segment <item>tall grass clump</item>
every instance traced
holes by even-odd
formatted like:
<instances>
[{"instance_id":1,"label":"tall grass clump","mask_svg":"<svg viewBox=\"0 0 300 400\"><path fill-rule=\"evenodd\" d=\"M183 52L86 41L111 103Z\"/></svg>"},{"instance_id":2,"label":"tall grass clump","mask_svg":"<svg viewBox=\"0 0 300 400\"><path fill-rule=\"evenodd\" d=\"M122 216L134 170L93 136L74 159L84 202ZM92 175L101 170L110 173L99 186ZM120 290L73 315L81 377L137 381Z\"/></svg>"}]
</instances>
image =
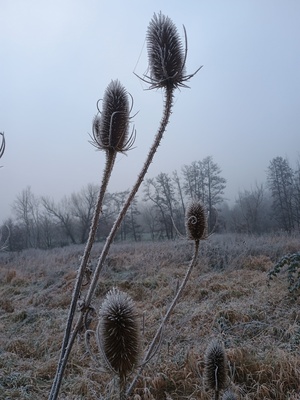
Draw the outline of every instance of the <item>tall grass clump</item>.
<instances>
[{"instance_id":1,"label":"tall grass clump","mask_svg":"<svg viewBox=\"0 0 300 400\"><path fill-rule=\"evenodd\" d=\"M90 254L95 239L96 231L99 221L103 199L114 164L115 159L118 152L124 152L130 149L134 141L135 133L128 135L130 110L127 92L118 81L112 81L107 88L103 97L102 110L98 109L98 113L94 119L92 143L96 148L105 152L106 156L106 165L102 179L96 208L87 243L78 272L66 325L64 337L56 373L50 393L49 400L57 399L66 365L75 339L78 333L82 328L86 313L90 310L92 301L99 277L110 248L123 219L145 176L161 141L169 121L173 106L174 91L179 87L186 87L185 82L195 75L201 67L193 74L187 75L185 71L187 54L187 40L185 28L185 47L181 39L176 27L170 18L160 13L154 15L149 24L146 35L149 65L149 76L141 78L150 85L148 89L162 89L164 98L162 117L151 147L140 172L107 238L88 286L85 297L81 296L82 284ZM187 275L163 321L165 323L185 285L197 257L201 233L193 238L195 242L195 252ZM149 360L158 339L154 338L153 345L149 350L145 360ZM79 316L74 324L74 318L77 306L79 306ZM201 220L195 215L197 224ZM114 365L113 370L117 370L118 366ZM161 335L161 327L157 336Z\"/></svg>"}]
</instances>

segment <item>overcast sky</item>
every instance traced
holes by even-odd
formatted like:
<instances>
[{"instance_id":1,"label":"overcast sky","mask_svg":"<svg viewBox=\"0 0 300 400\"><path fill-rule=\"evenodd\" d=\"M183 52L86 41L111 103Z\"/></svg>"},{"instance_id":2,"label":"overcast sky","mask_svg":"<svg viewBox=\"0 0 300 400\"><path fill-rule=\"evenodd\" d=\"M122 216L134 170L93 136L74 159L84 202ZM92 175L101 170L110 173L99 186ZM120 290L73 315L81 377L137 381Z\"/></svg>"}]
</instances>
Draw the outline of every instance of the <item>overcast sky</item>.
<instances>
[{"instance_id":1,"label":"overcast sky","mask_svg":"<svg viewBox=\"0 0 300 400\"><path fill-rule=\"evenodd\" d=\"M104 153L98 152L88 142L97 102L112 79L119 79L134 98L134 112L140 111L134 120L137 132L136 147L125 156L118 156L108 191L113 192L125 190L131 187L147 153L160 121L163 99L161 91L146 91L147 86L132 73L143 75L147 70L146 29L153 14L161 11L172 19L183 38L183 23L186 27L188 38L187 72L192 73L202 64L202 69L189 83L190 89L177 90L171 122L146 177L153 177L162 172L168 173L211 155L222 170L222 176L227 179L226 197L233 201L239 191L266 180L266 170L271 159L277 156L288 157L293 168L300 154L300 0L235 0L194 1L170 0L163 1L119 0L112 1L90 0L0 0L0 130L5 132L7 143L6 151L0 163L0 222L11 215L11 206L17 195L29 185L36 196L45 195L59 200L64 196L78 191L89 183L100 183L104 164Z\"/></svg>"}]
</instances>

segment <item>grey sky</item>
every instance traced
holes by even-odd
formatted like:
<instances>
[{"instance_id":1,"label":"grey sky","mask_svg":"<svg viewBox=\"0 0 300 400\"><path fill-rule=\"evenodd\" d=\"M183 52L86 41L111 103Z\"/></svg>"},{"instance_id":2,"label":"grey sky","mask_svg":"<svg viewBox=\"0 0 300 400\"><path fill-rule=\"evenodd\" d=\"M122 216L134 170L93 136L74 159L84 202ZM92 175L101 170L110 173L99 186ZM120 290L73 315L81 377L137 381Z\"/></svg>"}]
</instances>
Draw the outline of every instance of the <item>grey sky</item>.
<instances>
[{"instance_id":1,"label":"grey sky","mask_svg":"<svg viewBox=\"0 0 300 400\"><path fill-rule=\"evenodd\" d=\"M177 92L171 121L155 159L149 170L148 177L156 176L160 172L170 172L194 161L212 155L223 171L222 175L228 180L226 194L233 201L238 191L249 188L256 182L264 182L269 161L278 155L287 157L293 167L300 154L300 4L298 0L279 1L275 0L197 1L168 0L164 1L36 0L0 0L0 40L1 62L0 87L0 130L6 133L7 149L0 163L0 222L11 214L10 207L18 194L29 185L34 194L51 196L56 200L79 190L87 184L100 182L104 163L104 154L96 151L88 142L92 119L96 111L96 101L103 96L104 91L110 81L118 78L134 98L134 112L139 111L134 121L137 132L136 147L125 156L119 155L108 190L114 192L130 188L141 167L160 121L163 99L160 91L146 91L147 86L132 73L142 75L147 67L145 36L148 24L154 13L161 11L170 17L183 35L182 23L186 27L188 38L187 72L192 73L203 63L203 68L189 83L190 87Z\"/></svg>"}]
</instances>

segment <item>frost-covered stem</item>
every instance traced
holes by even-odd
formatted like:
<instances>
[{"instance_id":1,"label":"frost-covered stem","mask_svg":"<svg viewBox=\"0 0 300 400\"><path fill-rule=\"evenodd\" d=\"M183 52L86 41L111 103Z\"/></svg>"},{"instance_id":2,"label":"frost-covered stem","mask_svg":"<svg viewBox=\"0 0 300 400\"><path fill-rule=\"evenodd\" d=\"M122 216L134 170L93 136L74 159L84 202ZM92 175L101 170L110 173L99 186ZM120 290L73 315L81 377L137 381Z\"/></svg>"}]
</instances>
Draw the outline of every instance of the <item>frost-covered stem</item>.
<instances>
[{"instance_id":1,"label":"frost-covered stem","mask_svg":"<svg viewBox=\"0 0 300 400\"><path fill-rule=\"evenodd\" d=\"M176 294L165 315L151 343L145 356L141 366L137 374L133 380L127 391L127 396L129 396L134 388L139 377L148 361L153 354L155 347L161 336L162 331L164 326L168 320L175 306L185 287L187 283L193 268L195 265L197 260L199 249L199 240L195 240L195 245L193 257L187 270L184 278Z\"/></svg>"},{"instance_id":2,"label":"frost-covered stem","mask_svg":"<svg viewBox=\"0 0 300 400\"><path fill-rule=\"evenodd\" d=\"M78 270L69 310L61 352L55 377L53 383L51 391L49 396L49 400L53 400L57 398L68 356L74 340L70 340L71 330L73 322L77 304L79 298L86 269L90 256L91 250L94 243L103 202L104 196L117 154L115 150L108 150L106 153L106 163L95 209L92 221L86 246L82 257L80 266ZM80 324L81 326L82 320Z\"/></svg>"},{"instance_id":3,"label":"frost-covered stem","mask_svg":"<svg viewBox=\"0 0 300 400\"><path fill-rule=\"evenodd\" d=\"M105 243L98 261L85 301L84 307L80 314L70 337L70 332L68 340L64 340L64 344L61 351L61 355L55 379L53 383L49 398L48 400L56 400L58 395L63 375L69 355L78 332L82 325L84 314L90 304L102 269L112 243L124 217L145 176L159 145L168 124L173 104L173 88L166 88L164 108L163 116L161 121L160 126L146 160L134 186L116 220ZM101 205L99 208L99 214L101 210ZM72 318L73 320L74 312Z\"/></svg>"},{"instance_id":4,"label":"frost-covered stem","mask_svg":"<svg viewBox=\"0 0 300 400\"><path fill-rule=\"evenodd\" d=\"M104 263L109 251L111 245L131 203L137 192L146 174L155 154L160 143L167 126L171 113L173 102L173 88L166 88L166 90L163 116L161 121L160 126L142 169L138 176L137 180L130 193L113 226L103 248L100 256L94 273L92 279L92 281L85 299L85 306L89 307L91 301Z\"/></svg>"}]
</instances>

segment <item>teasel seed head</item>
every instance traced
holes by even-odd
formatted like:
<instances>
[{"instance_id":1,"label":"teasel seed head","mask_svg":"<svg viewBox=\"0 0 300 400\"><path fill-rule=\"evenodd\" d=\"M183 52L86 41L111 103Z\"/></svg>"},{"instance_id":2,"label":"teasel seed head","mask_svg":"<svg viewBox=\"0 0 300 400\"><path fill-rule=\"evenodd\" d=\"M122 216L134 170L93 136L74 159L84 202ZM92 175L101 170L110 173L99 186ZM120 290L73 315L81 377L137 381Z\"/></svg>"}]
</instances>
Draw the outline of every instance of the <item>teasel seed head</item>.
<instances>
[{"instance_id":1,"label":"teasel seed head","mask_svg":"<svg viewBox=\"0 0 300 400\"><path fill-rule=\"evenodd\" d=\"M205 209L201 202L197 201L192 201L186 210L185 221L187 235L188 239L195 240L193 241L198 241L206 238L207 230L207 217Z\"/></svg>"},{"instance_id":2,"label":"teasel seed head","mask_svg":"<svg viewBox=\"0 0 300 400\"><path fill-rule=\"evenodd\" d=\"M108 293L101 307L99 317L99 322L97 330L98 343L103 354L105 360L108 365L109 369L113 370L119 376L121 380L125 380L128 375L137 365L139 360L141 344L139 324L138 323L138 316L132 299L125 293L113 287Z\"/></svg>"},{"instance_id":3,"label":"teasel seed head","mask_svg":"<svg viewBox=\"0 0 300 400\"><path fill-rule=\"evenodd\" d=\"M169 88L173 89L181 86L186 87L185 82L198 72L201 67L193 74L189 75L185 75L185 67L187 52L187 40L185 28L184 27L185 39L185 49L176 27L170 18L164 15L160 11L159 15L155 13L149 24L146 37L147 43L150 76L148 78L152 88Z\"/></svg>"},{"instance_id":4,"label":"teasel seed head","mask_svg":"<svg viewBox=\"0 0 300 400\"><path fill-rule=\"evenodd\" d=\"M129 130L130 116L131 108L129 104L129 96L126 90L118 80L113 80L107 87L102 102L102 112L98 108L99 113L95 117L93 121L93 137L92 144L100 150L112 150L118 152L125 152L131 148L135 139L135 135L134 128L129 138L128 132Z\"/></svg>"},{"instance_id":5,"label":"teasel seed head","mask_svg":"<svg viewBox=\"0 0 300 400\"><path fill-rule=\"evenodd\" d=\"M205 367L204 375L205 385L210 389L215 390L215 392L218 392L226 387L227 383L227 360L223 344L217 340L213 339L208 346L205 355L204 359Z\"/></svg>"}]
</instances>

